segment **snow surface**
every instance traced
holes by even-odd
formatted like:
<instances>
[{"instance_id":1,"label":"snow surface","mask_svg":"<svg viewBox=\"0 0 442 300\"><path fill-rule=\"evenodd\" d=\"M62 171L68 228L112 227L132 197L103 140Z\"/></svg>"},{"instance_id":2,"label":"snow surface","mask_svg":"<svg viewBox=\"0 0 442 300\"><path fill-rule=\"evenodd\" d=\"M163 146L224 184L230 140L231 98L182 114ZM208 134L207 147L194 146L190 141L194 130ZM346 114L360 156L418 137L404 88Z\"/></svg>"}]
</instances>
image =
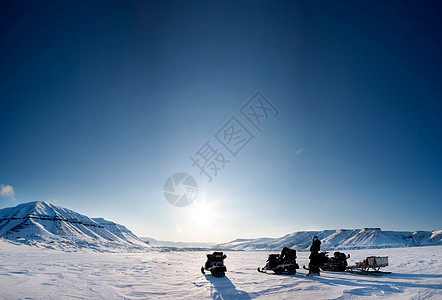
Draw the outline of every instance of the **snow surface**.
<instances>
[{"instance_id":1,"label":"snow surface","mask_svg":"<svg viewBox=\"0 0 442 300\"><path fill-rule=\"evenodd\" d=\"M206 252L198 251L177 252L173 251L165 252L160 249L151 249L144 252L133 253L67 252L12 243L0 238L0 299L70 299L74 298L91 299L285 299L442 299L442 246L358 250L344 251L352 255L348 263L353 264L371 255L389 256L390 265L384 269L393 273L379 277L333 272L321 272L321 277L306 277L306 270L300 269L295 276L257 273L256 268L264 266L269 251L228 251L225 262L228 270L224 279L200 274L200 267L204 263ZM301 266L308 264L308 252L298 252L298 262Z\"/></svg>"}]
</instances>

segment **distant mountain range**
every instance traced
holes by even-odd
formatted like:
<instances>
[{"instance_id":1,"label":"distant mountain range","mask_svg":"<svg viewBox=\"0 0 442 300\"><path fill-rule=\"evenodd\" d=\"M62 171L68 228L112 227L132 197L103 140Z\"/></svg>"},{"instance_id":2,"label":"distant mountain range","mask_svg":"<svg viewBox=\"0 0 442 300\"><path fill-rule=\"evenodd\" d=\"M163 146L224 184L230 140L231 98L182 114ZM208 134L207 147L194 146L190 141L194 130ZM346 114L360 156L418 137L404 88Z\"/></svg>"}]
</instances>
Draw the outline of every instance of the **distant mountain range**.
<instances>
[{"instance_id":1,"label":"distant mountain range","mask_svg":"<svg viewBox=\"0 0 442 300\"><path fill-rule=\"evenodd\" d=\"M66 250L78 248L88 248L92 250L104 251L108 251L112 249L141 249L149 247L148 243L139 238L124 226L101 218L91 218L68 209L57 206L46 202L38 201L21 204L13 207L0 210L0 236L11 241L57 249L62 249Z\"/></svg>"},{"instance_id":2,"label":"distant mountain range","mask_svg":"<svg viewBox=\"0 0 442 300\"><path fill-rule=\"evenodd\" d=\"M147 237L140 237L143 241L149 242L150 245L158 247L167 247L188 248L210 248L215 243L194 242L181 242L167 241L157 240L153 238Z\"/></svg>"},{"instance_id":3,"label":"distant mountain range","mask_svg":"<svg viewBox=\"0 0 442 300\"><path fill-rule=\"evenodd\" d=\"M311 244L312 237L316 235L322 240L322 250L337 250L375 248L387 248L421 246L442 245L442 230L409 232L401 231L383 231L379 228L349 229L314 231L299 231L277 238L239 239L226 243L214 245L207 243L190 243L162 241L151 238L139 238L124 226L101 218L90 218L74 211L45 202L38 201L21 204L10 208L0 209L0 237L15 242L68 251L76 251L79 247L96 251L112 251L120 249L135 250L145 250L151 247L166 247L170 250L181 248L193 250L200 248L240 250L280 250L284 247L288 247L298 250L308 250Z\"/></svg>"},{"instance_id":4,"label":"distant mountain range","mask_svg":"<svg viewBox=\"0 0 442 300\"><path fill-rule=\"evenodd\" d=\"M366 228L362 229L347 229L314 231L301 231L288 234L280 238L237 239L228 243L224 243L213 246L215 248L237 250L280 250L284 247L300 250L308 250L311 244L312 237L316 235L322 242L321 249L326 250L335 250L378 248L389 248L438 245L442 245L442 230L406 232L398 231L383 231L379 228Z\"/></svg>"}]
</instances>

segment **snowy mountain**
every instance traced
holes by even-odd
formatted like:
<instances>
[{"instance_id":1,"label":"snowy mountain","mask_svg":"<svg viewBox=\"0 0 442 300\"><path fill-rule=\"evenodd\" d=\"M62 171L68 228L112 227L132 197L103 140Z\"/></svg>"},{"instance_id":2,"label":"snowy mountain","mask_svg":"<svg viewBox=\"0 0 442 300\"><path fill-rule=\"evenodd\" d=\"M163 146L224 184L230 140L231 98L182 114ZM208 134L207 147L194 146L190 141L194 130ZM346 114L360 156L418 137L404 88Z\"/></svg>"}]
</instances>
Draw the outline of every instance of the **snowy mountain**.
<instances>
[{"instance_id":1,"label":"snowy mountain","mask_svg":"<svg viewBox=\"0 0 442 300\"><path fill-rule=\"evenodd\" d=\"M311 240L313 236L317 235L322 242L321 249L328 250L339 249L343 250L347 249L390 248L422 246L442 245L442 230L432 231L398 232L400 231L383 231L379 228L365 228L361 229L346 229L334 230L312 231L301 231L286 235L280 238L239 239L226 243L216 245L215 247L222 249L243 250L279 250L286 246L298 250L308 250L311 244Z\"/></svg>"},{"instance_id":2,"label":"snowy mountain","mask_svg":"<svg viewBox=\"0 0 442 300\"><path fill-rule=\"evenodd\" d=\"M68 209L53 205L46 202L37 201L21 204L15 207L0 209L0 237L17 242L53 248L60 248L65 250L79 248L87 248L102 251L108 251L115 248L138 249L148 247L148 244L139 238L124 226L101 218L97 218L93 219Z\"/></svg>"}]
</instances>

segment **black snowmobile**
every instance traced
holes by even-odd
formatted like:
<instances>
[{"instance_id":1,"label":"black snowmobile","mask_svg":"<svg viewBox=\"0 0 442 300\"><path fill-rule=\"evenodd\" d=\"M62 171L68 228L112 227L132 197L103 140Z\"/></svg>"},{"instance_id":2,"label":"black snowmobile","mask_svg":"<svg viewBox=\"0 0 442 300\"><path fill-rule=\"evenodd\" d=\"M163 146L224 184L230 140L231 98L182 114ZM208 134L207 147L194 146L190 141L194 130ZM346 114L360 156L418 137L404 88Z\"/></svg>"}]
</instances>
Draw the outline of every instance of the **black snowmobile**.
<instances>
[{"instance_id":1,"label":"black snowmobile","mask_svg":"<svg viewBox=\"0 0 442 300\"><path fill-rule=\"evenodd\" d=\"M350 254L346 255L344 253L340 252L336 252L335 251L333 257L328 257L327 252L322 252L320 253L322 262L322 264L320 268L325 271L345 271L347 267L347 259L350 258Z\"/></svg>"},{"instance_id":2,"label":"black snowmobile","mask_svg":"<svg viewBox=\"0 0 442 300\"><path fill-rule=\"evenodd\" d=\"M347 259L350 258L350 254L346 255L341 252L335 252L333 257L329 257L327 252L318 252L317 255L317 265L312 265L310 263L308 268L304 266L303 268L307 270L317 270L315 272L319 271L319 268L324 271L346 271L347 267Z\"/></svg>"},{"instance_id":3,"label":"black snowmobile","mask_svg":"<svg viewBox=\"0 0 442 300\"><path fill-rule=\"evenodd\" d=\"M270 254L267 261L265 267L261 268L257 268L258 272L267 273L266 271L272 271L277 274L295 274L297 269L299 269L299 265L296 262L296 250L290 249L285 247L280 254Z\"/></svg>"},{"instance_id":4,"label":"black snowmobile","mask_svg":"<svg viewBox=\"0 0 442 300\"><path fill-rule=\"evenodd\" d=\"M204 275L205 274L205 270L210 271L213 276L217 277L221 277L225 276L225 272L227 271L226 267L224 264L224 260L227 256L221 252L213 252L213 254L207 254L207 260L204 267L201 267L201 271Z\"/></svg>"}]
</instances>

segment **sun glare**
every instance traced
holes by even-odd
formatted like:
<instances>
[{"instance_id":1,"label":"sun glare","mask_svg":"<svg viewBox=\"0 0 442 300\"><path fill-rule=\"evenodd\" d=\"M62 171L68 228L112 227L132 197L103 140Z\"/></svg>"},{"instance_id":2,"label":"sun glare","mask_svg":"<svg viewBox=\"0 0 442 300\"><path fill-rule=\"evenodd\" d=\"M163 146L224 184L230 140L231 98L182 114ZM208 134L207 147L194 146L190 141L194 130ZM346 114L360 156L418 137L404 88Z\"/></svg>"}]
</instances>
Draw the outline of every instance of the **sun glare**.
<instances>
[{"instance_id":1,"label":"sun glare","mask_svg":"<svg viewBox=\"0 0 442 300\"><path fill-rule=\"evenodd\" d=\"M212 226L211 221L213 221L213 219L217 217L216 213L215 212L215 205L216 203L207 204L204 197L203 196L201 202L195 201L193 204L193 208L189 208L191 215L191 221L197 223L198 227L209 227L211 230Z\"/></svg>"}]
</instances>

